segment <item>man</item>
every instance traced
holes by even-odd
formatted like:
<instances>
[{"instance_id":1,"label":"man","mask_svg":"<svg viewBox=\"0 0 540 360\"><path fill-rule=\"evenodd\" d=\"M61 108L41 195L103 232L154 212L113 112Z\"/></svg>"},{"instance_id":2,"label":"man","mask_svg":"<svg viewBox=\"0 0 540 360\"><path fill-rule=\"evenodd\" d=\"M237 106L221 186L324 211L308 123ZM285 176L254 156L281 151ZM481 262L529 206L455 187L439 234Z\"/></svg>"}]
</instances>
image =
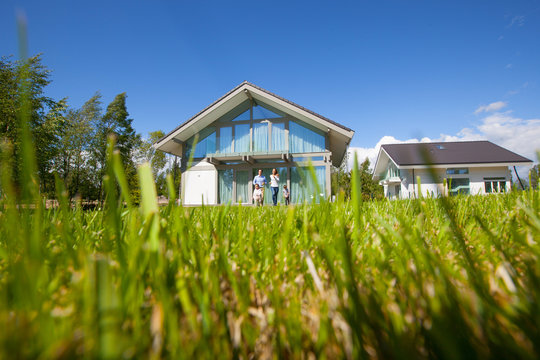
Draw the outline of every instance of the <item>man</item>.
<instances>
[{"instance_id":1,"label":"man","mask_svg":"<svg viewBox=\"0 0 540 360\"><path fill-rule=\"evenodd\" d=\"M266 179L264 175L262 175L262 171L260 168L258 171L258 175L254 177L253 183L254 187L256 185L258 185L262 192L262 196L261 205L263 204L264 198L264 192L266 183Z\"/></svg>"}]
</instances>

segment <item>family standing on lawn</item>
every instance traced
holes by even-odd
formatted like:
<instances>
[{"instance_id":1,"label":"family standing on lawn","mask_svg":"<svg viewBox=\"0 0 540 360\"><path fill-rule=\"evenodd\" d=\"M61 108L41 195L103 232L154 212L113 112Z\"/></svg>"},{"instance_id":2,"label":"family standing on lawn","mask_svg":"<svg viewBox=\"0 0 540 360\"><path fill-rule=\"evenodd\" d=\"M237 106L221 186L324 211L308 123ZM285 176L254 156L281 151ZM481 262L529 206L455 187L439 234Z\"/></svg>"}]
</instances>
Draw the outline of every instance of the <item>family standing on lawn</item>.
<instances>
[{"instance_id":1,"label":"family standing on lawn","mask_svg":"<svg viewBox=\"0 0 540 360\"><path fill-rule=\"evenodd\" d=\"M257 175L254 178L253 182L255 189L253 193L253 198L256 206L263 206L264 193L266 184L267 184L266 177L262 174L262 170L259 170ZM270 186L272 193L272 197L273 205L276 206L277 205L277 201L279 189L279 175L276 169L273 169L270 178ZM289 190L287 189L287 185L283 185L283 195L285 200L285 204L289 205Z\"/></svg>"}]
</instances>

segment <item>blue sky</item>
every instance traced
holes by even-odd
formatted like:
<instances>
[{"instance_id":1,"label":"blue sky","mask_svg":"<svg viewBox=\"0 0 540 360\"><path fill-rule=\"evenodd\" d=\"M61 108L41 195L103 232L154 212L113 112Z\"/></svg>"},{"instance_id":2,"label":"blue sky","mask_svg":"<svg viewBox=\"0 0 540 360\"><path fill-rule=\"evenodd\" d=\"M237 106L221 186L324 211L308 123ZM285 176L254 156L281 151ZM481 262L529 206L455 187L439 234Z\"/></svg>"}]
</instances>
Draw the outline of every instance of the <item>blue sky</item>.
<instances>
[{"instance_id":1,"label":"blue sky","mask_svg":"<svg viewBox=\"0 0 540 360\"><path fill-rule=\"evenodd\" d=\"M44 62L54 73L46 94L57 99L68 96L70 105L78 108L99 89L108 104L118 92L127 92L129 111L137 131L144 134L159 129L168 132L241 82L247 80L354 129L356 133L351 145L362 156L372 157L381 142L424 140L460 140L486 138L531 158L540 145L540 1L323 1L266 1L91 1L4 1L0 5L0 55L17 54L16 9L23 10L27 17L30 54L43 53Z\"/></svg>"}]
</instances>

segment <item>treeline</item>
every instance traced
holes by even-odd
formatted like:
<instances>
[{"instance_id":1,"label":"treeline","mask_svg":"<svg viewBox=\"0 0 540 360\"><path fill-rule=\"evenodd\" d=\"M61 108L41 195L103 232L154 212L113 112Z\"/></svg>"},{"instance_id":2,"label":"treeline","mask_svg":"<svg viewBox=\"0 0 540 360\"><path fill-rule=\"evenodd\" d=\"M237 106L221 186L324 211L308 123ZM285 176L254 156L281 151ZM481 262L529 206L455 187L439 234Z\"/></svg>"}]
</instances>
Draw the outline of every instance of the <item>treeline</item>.
<instances>
[{"instance_id":1,"label":"treeline","mask_svg":"<svg viewBox=\"0 0 540 360\"><path fill-rule=\"evenodd\" d=\"M55 193L55 175L63 180L70 198L79 197L84 200L102 200L104 196L102 188L103 177L106 172L106 153L108 137L115 136L116 148L120 153L126 172L127 180L134 199L139 198L136 171L137 165L145 161L151 163L159 195L166 193L165 177L170 172L178 188L180 180L180 166L179 159L154 150L151 144L165 134L161 131L152 132L145 138L136 132L132 125L133 119L129 117L126 102L127 96L125 92L118 94L105 108L101 94L97 92L79 108L70 107L66 98L58 100L45 96L44 90L51 81L51 71L42 64L41 55L28 58L25 62L13 61L11 57L1 57L0 62L0 153L4 162L11 166L15 184L19 184L21 169L20 150L20 116L23 111L29 115L28 122L36 153L37 167L40 191L45 196L52 198Z\"/></svg>"}]
</instances>

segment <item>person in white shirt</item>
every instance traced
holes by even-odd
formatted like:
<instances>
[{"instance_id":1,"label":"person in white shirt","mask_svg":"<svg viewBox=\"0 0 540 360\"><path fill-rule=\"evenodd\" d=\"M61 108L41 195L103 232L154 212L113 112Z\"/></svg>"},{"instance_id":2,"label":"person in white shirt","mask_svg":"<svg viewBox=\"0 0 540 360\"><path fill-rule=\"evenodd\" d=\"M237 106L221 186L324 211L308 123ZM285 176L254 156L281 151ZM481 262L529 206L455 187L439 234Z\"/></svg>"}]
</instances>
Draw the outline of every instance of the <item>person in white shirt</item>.
<instances>
[{"instance_id":1,"label":"person in white shirt","mask_svg":"<svg viewBox=\"0 0 540 360\"><path fill-rule=\"evenodd\" d=\"M253 193L253 199L255 203L256 206L262 206L263 193L261 189L258 184L255 184L255 189Z\"/></svg>"},{"instance_id":2,"label":"person in white shirt","mask_svg":"<svg viewBox=\"0 0 540 360\"><path fill-rule=\"evenodd\" d=\"M277 205L277 201L279 189L279 175L276 169L274 168L271 175L270 176L270 188L271 186L273 205L275 206Z\"/></svg>"}]
</instances>

